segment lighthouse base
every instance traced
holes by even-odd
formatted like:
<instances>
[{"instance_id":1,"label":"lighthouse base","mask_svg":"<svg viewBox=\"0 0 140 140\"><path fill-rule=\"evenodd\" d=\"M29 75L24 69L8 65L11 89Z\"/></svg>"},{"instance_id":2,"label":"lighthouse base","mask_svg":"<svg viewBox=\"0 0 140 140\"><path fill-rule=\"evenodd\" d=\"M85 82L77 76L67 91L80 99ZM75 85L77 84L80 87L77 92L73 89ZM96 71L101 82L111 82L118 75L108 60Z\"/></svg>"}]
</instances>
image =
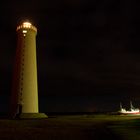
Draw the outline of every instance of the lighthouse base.
<instances>
[{"instance_id":1,"label":"lighthouse base","mask_svg":"<svg viewBox=\"0 0 140 140\"><path fill-rule=\"evenodd\" d=\"M17 114L14 119L44 119L49 117L44 113L20 113L22 114Z\"/></svg>"}]
</instances>

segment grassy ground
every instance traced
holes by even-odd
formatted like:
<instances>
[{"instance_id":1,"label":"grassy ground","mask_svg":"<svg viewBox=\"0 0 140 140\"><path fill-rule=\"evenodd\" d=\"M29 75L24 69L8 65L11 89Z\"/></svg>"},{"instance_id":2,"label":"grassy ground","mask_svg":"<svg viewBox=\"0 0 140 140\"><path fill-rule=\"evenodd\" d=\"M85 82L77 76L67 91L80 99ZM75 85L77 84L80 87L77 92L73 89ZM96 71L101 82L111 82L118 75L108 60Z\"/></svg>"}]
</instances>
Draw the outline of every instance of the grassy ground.
<instances>
[{"instance_id":1,"label":"grassy ground","mask_svg":"<svg viewBox=\"0 0 140 140\"><path fill-rule=\"evenodd\" d=\"M46 139L47 140L101 140L105 139L110 140L136 140L140 139L140 116L128 116L106 115L81 115L77 116L73 115L74 116L64 116L50 117L46 119L26 120L15 120L1 119L0 122L0 140L42 140Z\"/></svg>"}]
</instances>

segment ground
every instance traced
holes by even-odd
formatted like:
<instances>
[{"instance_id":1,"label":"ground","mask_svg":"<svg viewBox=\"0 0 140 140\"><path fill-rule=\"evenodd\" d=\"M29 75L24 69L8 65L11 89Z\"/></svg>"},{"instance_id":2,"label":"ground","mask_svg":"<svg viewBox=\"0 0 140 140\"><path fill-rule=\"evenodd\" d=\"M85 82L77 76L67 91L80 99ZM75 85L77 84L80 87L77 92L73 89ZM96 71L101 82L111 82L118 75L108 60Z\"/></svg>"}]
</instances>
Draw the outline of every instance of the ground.
<instances>
[{"instance_id":1,"label":"ground","mask_svg":"<svg viewBox=\"0 0 140 140\"><path fill-rule=\"evenodd\" d=\"M71 115L67 116L63 115L64 116L50 116L46 119L37 119L19 120L1 119L0 122L0 139L3 140L40 140L44 139L49 140L101 140L105 139L110 140L131 140L140 139L140 116L130 116L108 115Z\"/></svg>"}]
</instances>

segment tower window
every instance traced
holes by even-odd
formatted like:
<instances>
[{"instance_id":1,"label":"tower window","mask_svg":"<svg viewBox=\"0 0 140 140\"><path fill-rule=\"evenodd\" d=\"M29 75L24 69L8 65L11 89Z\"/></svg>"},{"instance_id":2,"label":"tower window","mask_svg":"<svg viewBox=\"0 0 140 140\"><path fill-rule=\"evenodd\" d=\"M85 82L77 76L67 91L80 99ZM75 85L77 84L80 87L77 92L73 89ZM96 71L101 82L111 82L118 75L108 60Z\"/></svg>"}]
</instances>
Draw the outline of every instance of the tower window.
<instances>
[{"instance_id":1,"label":"tower window","mask_svg":"<svg viewBox=\"0 0 140 140\"><path fill-rule=\"evenodd\" d=\"M23 30L22 33L27 33L27 30Z\"/></svg>"}]
</instances>

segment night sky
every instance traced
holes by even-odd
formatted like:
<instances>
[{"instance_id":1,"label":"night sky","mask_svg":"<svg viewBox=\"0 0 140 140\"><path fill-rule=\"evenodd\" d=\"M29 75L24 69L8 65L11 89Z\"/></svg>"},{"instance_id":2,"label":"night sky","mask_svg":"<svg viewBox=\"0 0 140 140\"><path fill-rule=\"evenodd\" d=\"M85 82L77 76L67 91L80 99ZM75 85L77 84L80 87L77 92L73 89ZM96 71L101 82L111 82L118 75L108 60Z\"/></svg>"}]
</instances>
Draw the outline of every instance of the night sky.
<instances>
[{"instance_id":1,"label":"night sky","mask_svg":"<svg viewBox=\"0 0 140 140\"><path fill-rule=\"evenodd\" d=\"M0 48L0 112L8 112L11 92L11 86L12 74L16 45L16 27L19 22L27 19L33 23L38 29L37 40L37 53L38 75L38 83L40 112L60 112L109 111L117 111L120 101L126 106L128 106L130 99L136 107L140 107L140 39L139 5L132 0L123 1L113 0L100 0L92 2L76 0L52 0L48 1L34 0L23 0L25 1L14 0L10 1L6 0L0 3L0 39L1 43Z\"/></svg>"}]
</instances>

